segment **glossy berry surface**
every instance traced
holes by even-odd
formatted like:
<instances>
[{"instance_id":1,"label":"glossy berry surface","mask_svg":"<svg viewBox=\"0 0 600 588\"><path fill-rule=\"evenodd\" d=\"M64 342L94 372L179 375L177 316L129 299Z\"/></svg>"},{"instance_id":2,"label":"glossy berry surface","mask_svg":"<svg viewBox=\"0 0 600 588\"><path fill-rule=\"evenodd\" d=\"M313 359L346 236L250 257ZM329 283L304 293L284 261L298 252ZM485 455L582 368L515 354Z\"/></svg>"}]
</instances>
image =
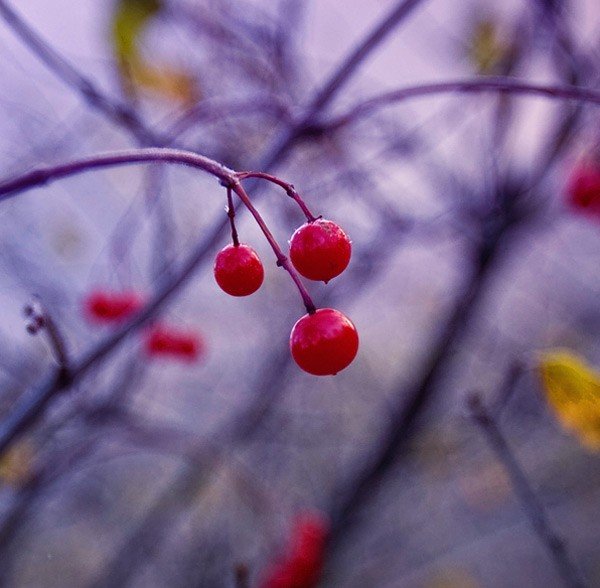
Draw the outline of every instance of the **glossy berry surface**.
<instances>
[{"instance_id":1,"label":"glossy berry surface","mask_svg":"<svg viewBox=\"0 0 600 588\"><path fill-rule=\"evenodd\" d=\"M321 514L309 512L311 513L304 513L297 517L292 530L292 535L285 555L269 569L265 579L261 584L261 588L311 588L317 585L322 571L325 547L328 531L328 522Z\"/></svg>"},{"instance_id":2,"label":"glossy berry surface","mask_svg":"<svg viewBox=\"0 0 600 588\"><path fill-rule=\"evenodd\" d=\"M594 218L600 221L600 165L596 165L589 163L576 168L573 173L569 183L568 190L569 204L577 211Z\"/></svg>"},{"instance_id":3,"label":"glossy berry surface","mask_svg":"<svg viewBox=\"0 0 600 588\"><path fill-rule=\"evenodd\" d=\"M335 223L329 220L318 219L303 225L296 230L290 241L290 258L294 266L299 273L308 279L327 282L342 273L348 265L351 255L351 241L341 228Z\"/></svg>"},{"instance_id":4,"label":"glossy berry surface","mask_svg":"<svg viewBox=\"0 0 600 588\"><path fill-rule=\"evenodd\" d=\"M153 327L146 337L145 344L146 351L149 355L154 357L159 356L169 357L191 362L199 358L203 351L203 343L200 337L196 333L180 331L174 328L162 325Z\"/></svg>"},{"instance_id":5,"label":"glossy berry surface","mask_svg":"<svg viewBox=\"0 0 600 588\"><path fill-rule=\"evenodd\" d=\"M119 322L133 314L141 308L143 304L143 298L136 292L120 292L94 291L87 296L84 301L84 306L85 312L89 320L99 323L104 323Z\"/></svg>"},{"instance_id":6,"label":"glossy berry surface","mask_svg":"<svg viewBox=\"0 0 600 588\"><path fill-rule=\"evenodd\" d=\"M299 367L310 374L322 376L327 375L334 375L348 366L356 356L359 344L359 340L356 328L348 318L337 310L327 308L318 310L313 314L306 314L295 323L290 336L290 347L292 355Z\"/></svg>"},{"instance_id":7,"label":"glossy berry surface","mask_svg":"<svg viewBox=\"0 0 600 588\"><path fill-rule=\"evenodd\" d=\"M232 296L246 296L252 294L260 288L264 278L264 271L262 263L253 248L244 244L228 245L219 252L216 258L214 268L214 276L221 289Z\"/></svg>"}]
</instances>

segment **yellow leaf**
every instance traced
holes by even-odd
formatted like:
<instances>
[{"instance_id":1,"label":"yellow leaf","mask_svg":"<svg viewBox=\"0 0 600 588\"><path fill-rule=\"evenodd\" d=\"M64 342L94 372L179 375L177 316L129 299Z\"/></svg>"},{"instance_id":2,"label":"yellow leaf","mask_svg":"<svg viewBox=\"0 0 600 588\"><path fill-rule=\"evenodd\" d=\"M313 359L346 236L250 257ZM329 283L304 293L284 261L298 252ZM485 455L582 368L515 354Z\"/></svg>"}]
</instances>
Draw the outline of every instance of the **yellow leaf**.
<instances>
[{"instance_id":1,"label":"yellow leaf","mask_svg":"<svg viewBox=\"0 0 600 588\"><path fill-rule=\"evenodd\" d=\"M509 51L509 46L500 36L496 23L491 20L481 20L475 26L472 32L469 49L469 56L478 73L483 74L489 74L494 73L499 65L506 57Z\"/></svg>"},{"instance_id":2,"label":"yellow leaf","mask_svg":"<svg viewBox=\"0 0 600 588\"><path fill-rule=\"evenodd\" d=\"M196 102L199 97L199 93L194 79L182 70L166 66L159 68L141 61L131 65L129 72L131 81L136 85L162 97L171 100L176 100L186 105L190 105Z\"/></svg>"},{"instance_id":3,"label":"yellow leaf","mask_svg":"<svg viewBox=\"0 0 600 588\"><path fill-rule=\"evenodd\" d=\"M0 479L6 483L14 486L18 486L25 482L30 475L35 453L33 444L28 439L14 444L0 456Z\"/></svg>"},{"instance_id":4,"label":"yellow leaf","mask_svg":"<svg viewBox=\"0 0 600 588\"><path fill-rule=\"evenodd\" d=\"M139 45L142 36L145 30L154 17L160 12L163 6L162 0L118 0L112 20L112 40L120 74L126 91L131 94L138 88L167 99L178 101L186 105L194 103L199 96L196 80L185 71L168 65L157 67L142 56Z\"/></svg>"},{"instance_id":5,"label":"yellow leaf","mask_svg":"<svg viewBox=\"0 0 600 588\"><path fill-rule=\"evenodd\" d=\"M600 374L588 365L580 358L567 350L556 350L543 353L540 359L539 368L543 386L549 403L554 410L562 425L576 434L583 445L593 450L600 451Z\"/></svg>"}]
</instances>

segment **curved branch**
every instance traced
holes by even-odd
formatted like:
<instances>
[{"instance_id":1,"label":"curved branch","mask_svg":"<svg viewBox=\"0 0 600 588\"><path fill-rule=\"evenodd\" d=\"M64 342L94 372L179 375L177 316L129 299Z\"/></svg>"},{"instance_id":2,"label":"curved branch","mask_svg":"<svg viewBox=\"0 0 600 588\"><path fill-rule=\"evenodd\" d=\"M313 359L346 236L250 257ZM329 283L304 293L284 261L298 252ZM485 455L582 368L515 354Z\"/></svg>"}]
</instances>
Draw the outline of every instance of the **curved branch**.
<instances>
[{"instance_id":1,"label":"curved branch","mask_svg":"<svg viewBox=\"0 0 600 588\"><path fill-rule=\"evenodd\" d=\"M600 91L592 89L566 85L560 86L528 83L511 77L502 76L490 77L460 80L455 80L410 86L376 96L358 104L352 108L348 112L316 126L322 132L336 129L354 122L382 108L393 105L411 99L435 95L453 93L478 93L491 92L539 96L552 99L571 100L581 101L600 105Z\"/></svg>"},{"instance_id":2,"label":"curved branch","mask_svg":"<svg viewBox=\"0 0 600 588\"><path fill-rule=\"evenodd\" d=\"M57 179L63 178L102 168L154 162L179 164L200 169L216 177L226 184L236 182L236 172L209 158L189 151L166 148L143 148L103 153L53 166L40 166L20 176L0 183L0 201L7 199L29 189L49 183Z\"/></svg>"}]
</instances>

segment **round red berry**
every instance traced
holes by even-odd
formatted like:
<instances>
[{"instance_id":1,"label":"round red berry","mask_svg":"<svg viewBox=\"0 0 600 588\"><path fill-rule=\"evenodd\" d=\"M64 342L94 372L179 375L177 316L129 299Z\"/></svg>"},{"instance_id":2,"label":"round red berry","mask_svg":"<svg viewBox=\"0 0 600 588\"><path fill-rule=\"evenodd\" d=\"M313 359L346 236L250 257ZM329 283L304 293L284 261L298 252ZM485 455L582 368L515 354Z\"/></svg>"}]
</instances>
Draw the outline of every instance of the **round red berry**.
<instances>
[{"instance_id":1,"label":"round red berry","mask_svg":"<svg viewBox=\"0 0 600 588\"><path fill-rule=\"evenodd\" d=\"M568 187L569 202L572 207L588 216L600 218L600 167L591 163L586 163L575 169L572 174Z\"/></svg>"},{"instance_id":2,"label":"round red berry","mask_svg":"<svg viewBox=\"0 0 600 588\"><path fill-rule=\"evenodd\" d=\"M140 310L143 304L143 298L135 291L115 292L97 290L88 294L84 301L85 311L89 320L99 323L119 322Z\"/></svg>"},{"instance_id":3,"label":"round red berry","mask_svg":"<svg viewBox=\"0 0 600 588\"><path fill-rule=\"evenodd\" d=\"M167 356L191 362L199 358L202 354L204 350L203 341L197 333L180 331L168 326L159 325L154 327L147 335L145 345L148 355L153 356Z\"/></svg>"},{"instance_id":4,"label":"round red berry","mask_svg":"<svg viewBox=\"0 0 600 588\"><path fill-rule=\"evenodd\" d=\"M341 228L335 223L329 220L318 219L303 225L296 230L290 241L290 257L294 266L300 274L311 280L327 282L342 273L348 265L351 255L351 241Z\"/></svg>"},{"instance_id":5,"label":"round red berry","mask_svg":"<svg viewBox=\"0 0 600 588\"><path fill-rule=\"evenodd\" d=\"M307 314L298 320L292 330L290 337L290 347L292 355L297 364L305 371L314 375L334 375L348 366L356 356L359 344L359 340L356 328L346 316L337 310L327 308L318 310L312 314Z\"/></svg>"},{"instance_id":6,"label":"round red berry","mask_svg":"<svg viewBox=\"0 0 600 588\"><path fill-rule=\"evenodd\" d=\"M214 276L221 289L232 296L247 296L258 290L264 280L264 269L259 257L252 247L244 244L228 245L217 254L214 267Z\"/></svg>"}]
</instances>

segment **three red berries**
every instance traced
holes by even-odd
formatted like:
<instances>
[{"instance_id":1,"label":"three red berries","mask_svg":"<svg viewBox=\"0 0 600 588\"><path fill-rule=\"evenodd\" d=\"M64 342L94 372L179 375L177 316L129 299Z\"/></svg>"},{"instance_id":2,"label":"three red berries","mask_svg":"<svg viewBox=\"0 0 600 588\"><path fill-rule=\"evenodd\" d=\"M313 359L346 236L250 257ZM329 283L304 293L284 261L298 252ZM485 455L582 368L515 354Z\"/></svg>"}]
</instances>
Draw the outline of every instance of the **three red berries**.
<instances>
[{"instance_id":1,"label":"three red berries","mask_svg":"<svg viewBox=\"0 0 600 588\"><path fill-rule=\"evenodd\" d=\"M290 338L290 348L294 359L301 369L313 375L333 375L344 369L352 362L358 351L358 334L352 322L339 311L327 308L306 314L293 327ZM290 259L295 269L303 276L311 280L327 282L342 273L348 265L351 257L351 240L337 224L329 220L317 219L306 223L296 230L290 241ZM254 249L244 244L234 243L221 250L215 258L214 273L216 281L223 291L233 296L247 296L258 290L264 279L264 271L261 261Z\"/></svg>"}]
</instances>

